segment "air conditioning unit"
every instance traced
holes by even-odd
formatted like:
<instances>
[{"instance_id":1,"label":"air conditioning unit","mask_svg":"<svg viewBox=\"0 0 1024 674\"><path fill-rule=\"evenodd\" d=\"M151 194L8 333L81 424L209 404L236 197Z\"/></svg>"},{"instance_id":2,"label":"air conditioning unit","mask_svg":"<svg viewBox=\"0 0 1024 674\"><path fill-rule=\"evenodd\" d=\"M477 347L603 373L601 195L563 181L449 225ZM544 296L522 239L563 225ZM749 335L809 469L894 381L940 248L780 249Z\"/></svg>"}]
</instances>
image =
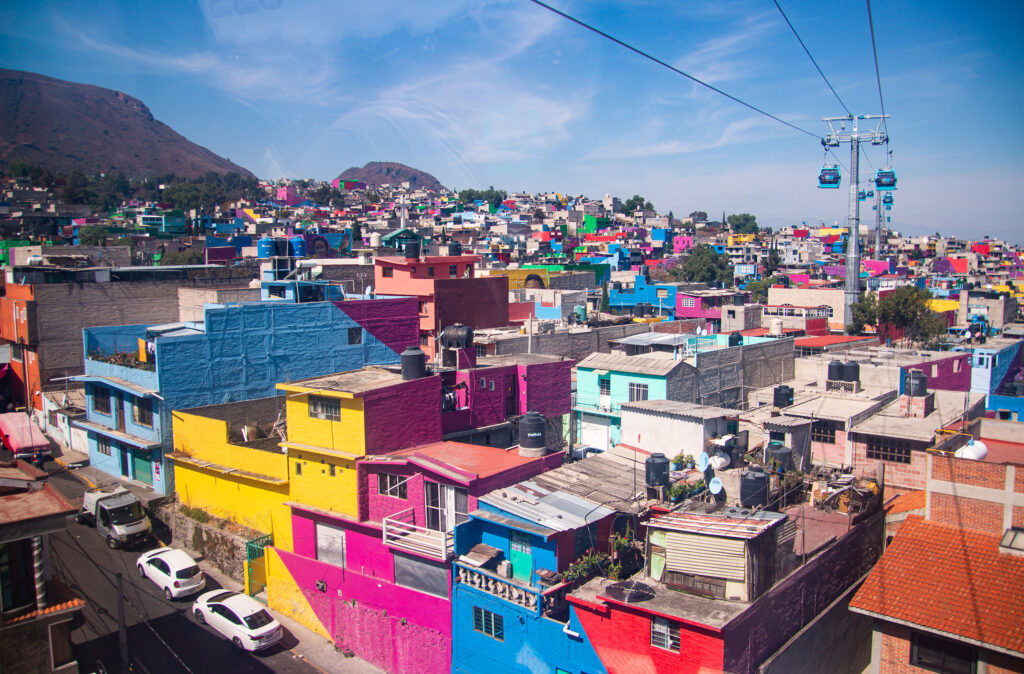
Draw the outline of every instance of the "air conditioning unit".
<instances>
[{"instance_id":1,"label":"air conditioning unit","mask_svg":"<svg viewBox=\"0 0 1024 674\"><path fill-rule=\"evenodd\" d=\"M503 560L498 563L497 568L497 573L501 576L507 578L512 578L513 574L512 563L508 560Z\"/></svg>"}]
</instances>

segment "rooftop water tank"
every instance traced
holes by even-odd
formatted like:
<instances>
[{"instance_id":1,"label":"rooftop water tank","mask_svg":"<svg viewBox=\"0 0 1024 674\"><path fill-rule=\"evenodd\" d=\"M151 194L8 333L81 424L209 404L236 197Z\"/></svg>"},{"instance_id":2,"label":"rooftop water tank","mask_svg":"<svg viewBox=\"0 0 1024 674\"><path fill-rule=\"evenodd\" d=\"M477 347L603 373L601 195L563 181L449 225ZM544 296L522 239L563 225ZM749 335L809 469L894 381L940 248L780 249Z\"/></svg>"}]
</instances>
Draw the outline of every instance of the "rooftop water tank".
<instances>
[{"instance_id":1,"label":"rooftop water tank","mask_svg":"<svg viewBox=\"0 0 1024 674\"><path fill-rule=\"evenodd\" d=\"M649 487L668 487L670 482L669 466L670 462L663 453L652 453L645 463L645 484Z\"/></svg>"},{"instance_id":2,"label":"rooftop water tank","mask_svg":"<svg viewBox=\"0 0 1024 674\"><path fill-rule=\"evenodd\" d=\"M780 385L775 387L773 394L773 406L779 408L789 407L793 404L794 398L794 392L793 388L787 385Z\"/></svg>"},{"instance_id":3,"label":"rooftop water tank","mask_svg":"<svg viewBox=\"0 0 1024 674\"><path fill-rule=\"evenodd\" d=\"M848 382L859 382L859 363L851 360L843 364L843 381Z\"/></svg>"},{"instance_id":4,"label":"rooftop water tank","mask_svg":"<svg viewBox=\"0 0 1024 674\"><path fill-rule=\"evenodd\" d=\"M294 257L306 257L306 243L304 237L300 236L294 236L288 239L290 255Z\"/></svg>"},{"instance_id":5,"label":"rooftop water tank","mask_svg":"<svg viewBox=\"0 0 1024 674\"><path fill-rule=\"evenodd\" d=\"M728 346L731 347L739 346L743 343L743 339L742 335L738 332L734 332L729 335L728 342Z\"/></svg>"},{"instance_id":6,"label":"rooftop water tank","mask_svg":"<svg viewBox=\"0 0 1024 674\"><path fill-rule=\"evenodd\" d=\"M912 369L907 372L904 379L904 394L913 397L923 397L927 395L927 385L928 381L927 376L923 371L916 369Z\"/></svg>"},{"instance_id":7,"label":"rooftop water tank","mask_svg":"<svg viewBox=\"0 0 1024 674\"><path fill-rule=\"evenodd\" d=\"M473 329L468 326L457 324L443 328L440 337L441 345L446 348L457 349L466 349L472 347L473 343Z\"/></svg>"},{"instance_id":8,"label":"rooftop water tank","mask_svg":"<svg viewBox=\"0 0 1024 674\"><path fill-rule=\"evenodd\" d=\"M987 447L981 440L971 440L963 447L957 450L953 455L957 458L976 460L982 460L986 458L987 454Z\"/></svg>"},{"instance_id":9,"label":"rooftop water tank","mask_svg":"<svg viewBox=\"0 0 1024 674\"><path fill-rule=\"evenodd\" d=\"M762 467L753 466L742 472L740 487L740 502L743 507L750 508L766 505L768 500L769 475Z\"/></svg>"},{"instance_id":10,"label":"rooftop water tank","mask_svg":"<svg viewBox=\"0 0 1024 674\"><path fill-rule=\"evenodd\" d=\"M833 360L828 363L827 374L827 381L841 381L843 378L843 363L839 360Z\"/></svg>"},{"instance_id":11,"label":"rooftop water tank","mask_svg":"<svg viewBox=\"0 0 1024 674\"><path fill-rule=\"evenodd\" d=\"M370 246L373 248L380 248L382 243L382 235L378 232L374 232L370 234ZM359 246L363 245L361 241L353 242L353 245Z\"/></svg>"},{"instance_id":12,"label":"rooftop water tank","mask_svg":"<svg viewBox=\"0 0 1024 674\"><path fill-rule=\"evenodd\" d=\"M777 445L769 446L769 454L770 458L779 463L781 470L786 471L791 470L793 466L792 459L792 449L779 444Z\"/></svg>"},{"instance_id":13,"label":"rooftop water tank","mask_svg":"<svg viewBox=\"0 0 1024 674\"><path fill-rule=\"evenodd\" d=\"M409 380L426 377L426 363L425 354L416 346L409 346L400 354L402 380Z\"/></svg>"},{"instance_id":14,"label":"rooftop water tank","mask_svg":"<svg viewBox=\"0 0 1024 674\"><path fill-rule=\"evenodd\" d=\"M778 318L773 318L770 322L769 331L769 335L773 337L782 337L784 333L783 328L783 323L782 319Z\"/></svg>"},{"instance_id":15,"label":"rooftop water tank","mask_svg":"<svg viewBox=\"0 0 1024 674\"><path fill-rule=\"evenodd\" d=\"M273 238L265 236L258 240L257 245L257 252L258 258L268 258L272 257L276 254L275 243Z\"/></svg>"},{"instance_id":16,"label":"rooftop water tank","mask_svg":"<svg viewBox=\"0 0 1024 674\"><path fill-rule=\"evenodd\" d=\"M531 411L523 415L519 422L519 455L526 457L532 457L543 456L546 452L546 421L544 416L537 412Z\"/></svg>"}]
</instances>

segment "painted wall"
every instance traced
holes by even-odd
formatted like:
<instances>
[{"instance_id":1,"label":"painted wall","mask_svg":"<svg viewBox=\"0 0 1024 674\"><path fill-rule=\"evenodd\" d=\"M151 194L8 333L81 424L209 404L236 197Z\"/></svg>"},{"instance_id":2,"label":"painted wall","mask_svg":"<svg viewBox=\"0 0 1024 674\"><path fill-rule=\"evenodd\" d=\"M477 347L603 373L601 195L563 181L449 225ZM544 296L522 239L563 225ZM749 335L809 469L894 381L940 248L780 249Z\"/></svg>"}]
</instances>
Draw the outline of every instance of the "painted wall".
<instances>
[{"instance_id":1,"label":"painted wall","mask_svg":"<svg viewBox=\"0 0 1024 674\"><path fill-rule=\"evenodd\" d=\"M928 361L901 367L899 386L900 394L903 394L906 372L915 369L922 371L927 376L927 386L929 390L943 390L966 391L972 388L972 376L971 358L969 354L950 354L950 357L935 361Z\"/></svg>"},{"instance_id":2,"label":"painted wall","mask_svg":"<svg viewBox=\"0 0 1024 674\"><path fill-rule=\"evenodd\" d=\"M314 417L309 414L309 394L291 394L287 397L286 408L289 441L317 447L332 449L356 455L366 454L364 399L344 397L330 391L324 391L318 395L338 402L340 410L339 420L335 421Z\"/></svg>"},{"instance_id":3,"label":"painted wall","mask_svg":"<svg viewBox=\"0 0 1024 674\"><path fill-rule=\"evenodd\" d=\"M365 433L365 453L374 454L439 441L442 436L441 409L441 377L437 375L404 382L396 385L367 392L363 397Z\"/></svg>"}]
</instances>

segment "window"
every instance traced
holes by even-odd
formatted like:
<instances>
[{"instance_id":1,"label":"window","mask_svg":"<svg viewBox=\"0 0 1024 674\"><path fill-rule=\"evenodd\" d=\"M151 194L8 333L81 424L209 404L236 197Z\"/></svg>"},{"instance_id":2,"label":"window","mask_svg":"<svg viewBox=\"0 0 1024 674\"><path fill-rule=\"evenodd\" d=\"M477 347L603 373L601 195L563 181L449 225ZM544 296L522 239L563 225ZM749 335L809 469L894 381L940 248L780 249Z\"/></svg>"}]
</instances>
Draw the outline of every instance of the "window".
<instances>
[{"instance_id":1,"label":"window","mask_svg":"<svg viewBox=\"0 0 1024 674\"><path fill-rule=\"evenodd\" d=\"M577 558L583 555L590 549L597 549L598 545L597 533L597 523L595 522L587 526L576 529L574 533L574 553Z\"/></svg>"},{"instance_id":2,"label":"window","mask_svg":"<svg viewBox=\"0 0 1024 674\"><path fill-rule=\"evenodd\" d=\"M428 277L434 277L435 273L435 269L432 265L427 268L427 273Z\"/></svg>"},{"instance_id":3,"label":"window","mask_svg":"<svg viewBox=\"0 0 1024 674\"><path fill-rule=\"evenodd\" d=\"M938 376L938 365L936 364L932 364L931 369L931 377L934 377L933 378Z\"/></svg>"},{"instance_id":4,"label":"window","mask_svg":"<svg viewBox=\"0 0 1024 674\"><path fill-rule=\"evenodd\" d=\"M403 476L399 475L384 473L378 473L378 494L401 499L407 499L407 478Z\"/></svg>"},{"instance_id":5,"label":"window","mask_svg":"<svg viewBox=\"0 0 1024 674\"><path fill-rule=\"evenodd\" d=\"M918 667L945 674L972 674L976 671L977 653L976 649L968 645L926 634L916 632L912 634L910 664Z\"/></svg>"},{"instance_id":6,"label":"window","mask_svg":"<svg viewBox=\"0 0 1024 674\"><path fill-rule=\"evenodd\" d=\"M345 568L345 534L344 529L315 521L316 560L340 567Z\"/></svg>"},{"instance_id":7,"label":"window","mask_svg":"<svg viewBox=\"0 0 1024 674\"><path fill-rule=\"evenodd\" d=\"M35 599L32 578L33 563L30 539L25 538L7 543L0 543L0 610L8 611L34 603Z\"/></svg>"},{"instance_id":8,"label":"window","mask_svg":"<svg viewBox=\"0 0 1024 674\"><path fill-rule=\"evenodd\" d=\"M831 444L835 444L836 440L836 431L840 430L844 430L844 423L840 421L820 419L814 421L811 429L811 439L813 441Z\"/></svg>"},{"instance_id":9,"label":"window","mask_svg":"<svg viewBox=\"0 0 1024 674\"><path fill-rule=\"evenodd\" d=\"M153 418L152 399L148 398L136 397L133 409L133 418L136 423L143 426L153 427Z\"/></svg>"},{"instance_id":10,"label":"window","mask_svg":"<svg viewBox=\"0 0 1024 674\"><path fill-rule=\"evenodd\" d=\"M330 464L329 467L329 473L332 477L336 476L336 465L334 464Z\"/></svg>"},{"instance_id":11,"label":"window","mask_svg":"<svg viewBox=\"0 0 1024 674\"><path fill-rule=\"evenodd\" d=\"M958 373L962 371L963 359L958 359L953 362L953 372Z\"/></svg>"},{"instance_id":12,"label":"window","mask_svg":"<svg viewBox=\"0 0 1024 674\"><path fill-rule=\"evenodd\" d=\"M424 301L419 301L418 306L418 310L419 314L424 315L427 313L427 303Z\"/></svg>"},{"instance_id":13,"label":"window","mask_svg":"<svg viewBox=\"0 0 1024 674\"><path fill-rule=\"evenodd\" d=\"M682 297L681 307L691 308L695 307L695 298L691 297Z\"/></svg>"},{"instance_id":14,"label":"window","mask_svg":"<svg viewBox=\"0 0 1024 674\"><path fill-rule=\"evenodd\" d=\"M295 463L295 475L297 476L301 476L302 474L302 466L301 462L297 461Z\"/></svg>"},{"instance_id":15,"label":"window","mask_svg":"<svg viewBox=\"0 0 1024 674\"><path fill-rule=\"evenodd\" d=\"M71 620L66 620L61 622L49 625L49 639L52 668L56 670L75 661L72 651L70 634Z\"/></svg>"},{"instance_id":16,"label":"window","mask_svg":"<svg viewBox=\"0 0 1024 674\"><path fill-rule=\"evenodd\" d=\"M458 276L458 269L457 265L450 265L449 268L449 277L452 278L457 278Z\"/></svg>"},{"instance_id":17,"label":"window","mask_svg":"<svg viewBox=\"0 0 1024 674\"><path fill-rule=\"evenodd\" d=\"M24 347L20 344L13 343L11 346L11 359L16 362L23 362L23 355Z\"/></svg>"},{"instance_id":18,"label":"window","mask_svg":"<svg viewBox=\"0 0 1024 674\"><path fill-rule=\"evenodd\" d=\"M111 412L111 397L109 389L101 386L93 388L93 410L99 413L109 415Z\"/></svg>"},{"instance_id":19,"label":"window","mask_svg":"<svg viewBox=\"0 0 1024 674\"><path fill-rule=\"evenodd\" d=\"M272 285L268 287L268 297L285 298L285 286L281 285Z\"/></svg>"},{"instance_id":20,"label":"window","mask_svg":"<svg viewBox=\"0 0 1024 674\"><path fill-rule=\"evenodd\" d=\"M599 384L599 394L603 396L610 396L610 378L599 378L598 382Z\"/></svg>"},{"instance_id":21,"label":"window","mask_svg":"<svg viewBox=\"0 0 1024 674\"><path fill-rule=\"evenodd\" d=\"M449 596L449 582L448 569L444 564L432 562L421 558L395 552L394 557L394 572L395 584L444 598Z\"/></svg>"},{"instance_id":22,"label":"window","mask_svg":"<svg viewBox=\"0 0 1024 674\"><path fill-rule=\"evenodd\" d=\"M900 438L873 436L867 436L867 458L898 463L911 463L911 442Z\"/></svg>"},{"instance_id":23,"label":"window","mask_svg":"<svg viewBox=\"0 0 1024 674\"><path fill-rule=\"evenodd\" d=\"M427 334L423 333L421 333L420 338L420 346L424 346L428 345L429 341L429 338Z\"/></svg>"},{"instance_id":24,"label":"window","mask_svg":"<svg viewBox=\"0 0 1024 674\"><path fill-rule=\"evenodd\" d=\"M680 644L679 623L659 617L652 617L651 628L651 645L655 647L675 652L680 652Z\"/></svg>"},{"instance_id":25,"label":"window","mask_svg":"<svg viewBox=\"0 0 1024 674\"><path fill-rule=\"evenodd\" d=\"M629 402L642 401L648 400L648 385L634 382L629 382Z\"/></svg>"},{"instance_id":26,"label":"window","mask_svg":"<svg viewBox=\"0 0 1024 674\"><path fill-rule=\"evenodd\" d=\"M309 396L309 416L315 418L336 421L340 421L340 400L316 396Z\"/></svg>"},{"instance_id":27,"label":"window","mask_svg":"<svg viewBox=\"0 0 1024 674\"><path fill-rule=\"evenodd\" d=\"M503 624L503 617L500 615L482 608L473 606L473 624L474 630L500 641L504 641Z\"/></svg>"},{"instance_id":28,"label":"window","mask_svg":"<svg viewBox=\"0 0 1024 674\"><path fill-rule=\"evenodd\" d=\"M425 482L425 500L426 522L427 528L436 531L453 531L456 525L469 519L468 514L468 489L441 484L434 482Z\"/></svg>"},{"instance_id":29,"label":"window","mask_svg":"<svg viewBox=\"0 0 1024 674\"><path fill-rule=\"evenodd\" d=\"M101 454L107 455L107 456L111 455L111 443L109 438L104 436L97 436L97 451Z\"/></svg>"},{"instance_id":30,"label":"window","mask_svg":"<svg viewBox=\"0 0 1024 674\"><path fill-rule=\"evenodd\" d=\"M472 277L473 275L473 268L472 266L467 264L464 271L463 276L463 277L468 278Z\"/></svg>"},{"instance_id":31,"label":"window","mask_svg":"<svg viewBox=\"0 0 1024 674\"><path fill-rule=\"evenodd\" d=\"M482 344L476 344L475 347L476 357L478 358L487 357L487 349L486 345Z\"/></svg>"},{"instance_id":32,"label":"window","mask_svg":"<svg viewBox=\"0 0 1024 674\"><path fill-rule=\"evenodd\" d=\"M355 345L362 344L363 338L362 331L362 327L349 327L348 330L348 345Z\"/></svg>"},{"instance_id":33,"label":"window","mask_svg":"<svg viewBox=\"0 0 1024 674\"><path fill-rule=\"evenodd\" d=\"M665 570L662 580L668 586L703 596L720 599L726 599L726 579L685 573L676 571Z\"/></svg>"},{"instance_id":34,"label":"window","mask_svg":"<svg viewBox=\"0 0 1024 674\"><path fill-rule=\"evenodd\" d=\"M382 269L382 277L386 278L390 278L394 276L394 267L384 266Z\"/></svg>"}]
</instances>

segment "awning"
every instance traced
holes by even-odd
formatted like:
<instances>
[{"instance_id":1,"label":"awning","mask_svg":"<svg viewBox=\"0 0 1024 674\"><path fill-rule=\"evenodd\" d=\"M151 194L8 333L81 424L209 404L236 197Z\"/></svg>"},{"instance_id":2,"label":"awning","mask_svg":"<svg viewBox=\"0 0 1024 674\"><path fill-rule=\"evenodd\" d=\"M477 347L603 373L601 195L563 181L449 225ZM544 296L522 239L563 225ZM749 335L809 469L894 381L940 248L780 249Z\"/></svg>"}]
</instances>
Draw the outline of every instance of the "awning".
<instances>
[{"instance_id":1,"label":"awning","mask_svg":"<svg viewBox=\"0 0 1024 674\"><path fill-rule=\"evenodd\" d=\"M112 429L97 423L81 420L71 420L72 427L79 428L106 436L123 443L129 444L136 447L149 450L158 448L162 446L162 441L153 441Z\"/></svg>"},{"instance_id":2,"label":"awning","mask_svg":"<svg viewBox=\"0 0 1024 674\"><path fill-rule=\"evenodd\" d=\"M72 381L97 383L107 384L140 396L152 396L160 398L157 390L147 388L118 377L106 376L80 375L71 378Z\"/></svg>"}]
</instances>

